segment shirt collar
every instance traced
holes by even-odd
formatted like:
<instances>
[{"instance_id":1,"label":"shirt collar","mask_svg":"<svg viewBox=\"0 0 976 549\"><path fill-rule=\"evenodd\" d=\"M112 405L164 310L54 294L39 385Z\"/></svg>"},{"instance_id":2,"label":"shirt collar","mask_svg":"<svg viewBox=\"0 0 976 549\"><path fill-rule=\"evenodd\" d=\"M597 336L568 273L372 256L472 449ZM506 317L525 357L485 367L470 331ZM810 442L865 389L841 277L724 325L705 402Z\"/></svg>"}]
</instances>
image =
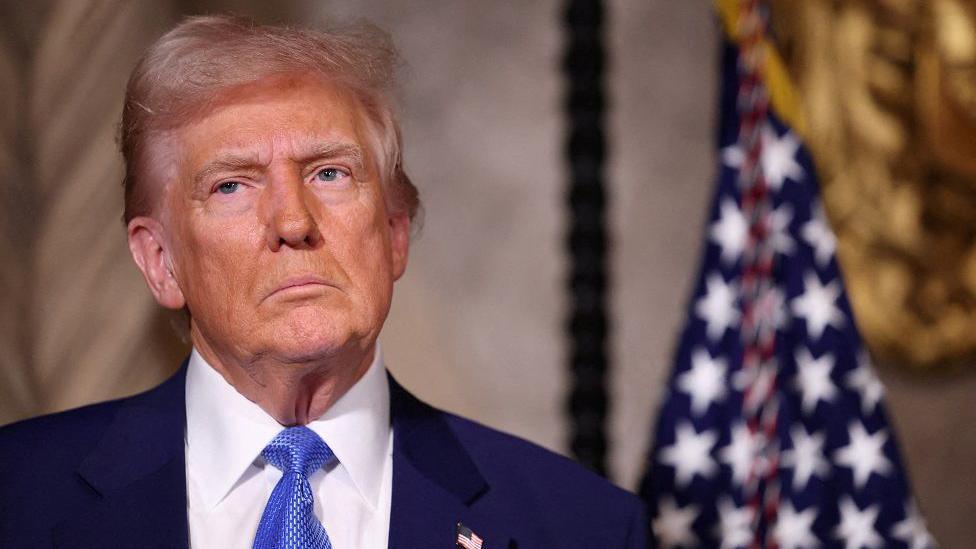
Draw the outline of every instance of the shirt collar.
<instances>
[{"instance_id":1,"label":"shirt collar","mask_svg":"<svg viewBox=\"0 0 976 549\"><path fill-rule=\"evenodd\" d=\"M200 491L204 504L212 509L229 493L259 456L262 450L284 427L257 405L240 394L193 349L189 362L186 384L187 427L186 436L188 473ZM384 469L385 458L390 451L390 423L389 392L381 350L377 341L372 363L364 376L321 417L307 425L329 445L339 461L339 466L346 470L364 501L373 509L377 506Z\"/></svg>"}]
</instances>

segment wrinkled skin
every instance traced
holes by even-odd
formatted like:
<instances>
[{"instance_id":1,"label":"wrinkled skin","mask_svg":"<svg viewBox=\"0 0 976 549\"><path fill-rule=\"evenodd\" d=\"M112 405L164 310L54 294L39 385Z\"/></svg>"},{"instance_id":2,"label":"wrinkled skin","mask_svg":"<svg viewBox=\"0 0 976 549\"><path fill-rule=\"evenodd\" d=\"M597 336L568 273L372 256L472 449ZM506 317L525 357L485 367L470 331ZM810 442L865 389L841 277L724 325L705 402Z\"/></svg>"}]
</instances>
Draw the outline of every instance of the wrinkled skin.
<instances>
[{"instance_id":1,"label":"wrinkled skin","mask_svg":"<svg viewBox=\"0 0 976 549\"><path fill-rule=\"evenodd\" d=\"M159 304L171 308L187 307L191 317L190 334L195 348L228 382L284 425L304 424L321 415L364 374L372 359L375 342L390 307L393 284L405 271L409 242L408 215L389 210L359 107L353 97L309 76L279 76L223 93L213 109L153 141L153 184L162 191L152 215L134 218L129 225L130 249Z\"/></svg>"}]
</instances>

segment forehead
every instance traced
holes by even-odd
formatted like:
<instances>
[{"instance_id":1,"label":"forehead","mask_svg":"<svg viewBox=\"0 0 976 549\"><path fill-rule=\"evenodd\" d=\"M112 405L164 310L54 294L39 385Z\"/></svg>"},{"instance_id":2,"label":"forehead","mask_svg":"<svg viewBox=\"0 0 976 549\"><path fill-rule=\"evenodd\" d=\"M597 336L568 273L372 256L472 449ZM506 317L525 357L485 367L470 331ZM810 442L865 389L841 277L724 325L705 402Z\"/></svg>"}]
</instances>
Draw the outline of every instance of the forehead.
<instances>
[{"instance_id":1,"label":"forehead","mask_svg":"<svg viewBox=\"0 0 976 549\"><path fill-rule=\"evenodd\" d=\"M180 151L180 163L192 165L207 161L215 155L236 151L260 156L262 161L270 161L273 156L281 154L297 154L329 144L347 144L366 149L362 111L352 94L317 77L289 75L265 78L259 81L221 92L207 110L173 131L169 139Z\"/></svg>"}]
</instances>

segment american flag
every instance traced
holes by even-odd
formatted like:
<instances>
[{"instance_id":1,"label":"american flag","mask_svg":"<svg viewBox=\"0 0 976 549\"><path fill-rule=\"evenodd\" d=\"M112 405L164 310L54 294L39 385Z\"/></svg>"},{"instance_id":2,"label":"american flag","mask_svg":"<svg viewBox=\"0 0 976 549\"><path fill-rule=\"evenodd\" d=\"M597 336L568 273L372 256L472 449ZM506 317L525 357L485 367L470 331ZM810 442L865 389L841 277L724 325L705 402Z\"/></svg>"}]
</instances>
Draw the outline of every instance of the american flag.
<instances>
[{"instance_id":1,"label":"american flag","mask_svg":"<svg viewBox=\"0 0 976 549\"><path fill-rule=\"evenodd\" d=\"M658 418L654 442L641 492L651 511L653 536L657 547L777 547L785 549L822 547L869 548L905 547L920 549L936 546L913 500L896 443L882 404L883 388L861 343L834 253L836 241L821 206L812 159L795 132L778 118L763 72L773 48L765 36L764 14L755 0L744 0L722 13L726 22L720 116L718 184L712 207L701 269ZM726 8L736 2L722 0Z\"/></svg>"},{"instance_id":2,"label":"american flag","mask_svg":"<svg viewBox=\"0 0 976 549\"><path fill-rule=\"evenodd\" d=\"M483 540L478 536L469 528L458 522L457 527L457 534L456 545L461 548L468 549L483 549Z\"/></svg>"}]
</instances>

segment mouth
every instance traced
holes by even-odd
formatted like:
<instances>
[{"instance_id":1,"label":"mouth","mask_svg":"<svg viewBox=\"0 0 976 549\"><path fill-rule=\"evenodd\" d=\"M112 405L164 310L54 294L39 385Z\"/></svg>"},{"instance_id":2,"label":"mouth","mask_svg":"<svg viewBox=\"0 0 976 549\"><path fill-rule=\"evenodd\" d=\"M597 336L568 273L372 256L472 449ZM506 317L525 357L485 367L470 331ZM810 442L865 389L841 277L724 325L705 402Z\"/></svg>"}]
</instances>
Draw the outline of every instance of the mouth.
<instances>
[{"instance_id":1,"label":"mouth","mask_svg":"<svg viewBox=\"0 0 976 549\"><path fill-rule=\"evenodd\" d=\"M319 276L313 275L302 275L304 276L290 277L280 282L265 298L266 299L276 296L294 296L298 297L307 293L316 293L327 287L333 287L335 286Z\"/></svg>"}]
</instances>

